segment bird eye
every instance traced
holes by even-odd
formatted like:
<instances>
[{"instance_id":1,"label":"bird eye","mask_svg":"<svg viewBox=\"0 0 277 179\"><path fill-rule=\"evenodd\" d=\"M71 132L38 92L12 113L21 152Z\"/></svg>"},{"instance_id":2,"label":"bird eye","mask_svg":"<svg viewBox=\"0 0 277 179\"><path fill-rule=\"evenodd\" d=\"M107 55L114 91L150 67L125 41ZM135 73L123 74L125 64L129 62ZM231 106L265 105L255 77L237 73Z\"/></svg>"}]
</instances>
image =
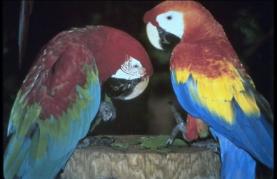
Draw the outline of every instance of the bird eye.
<instances>
[{"instance_id":1,"label":"bird eye","mask_svg":"<svg viewBox=\"0 0 277 179\"><path fill-rule=\"evenodd\" d=\"M140 67L136 64L132 67L136 68Z\"/></svg>"},{"instance_id":2,"label":"bird eye","mask_svg":"<svg viewBox=\"0 0 277 179\"><path fill-rule=\"evenodd\" d=\"M169 21L170 20L172 19L172 16L170 15L166 17Z\"/></svg>"}]
</instances>

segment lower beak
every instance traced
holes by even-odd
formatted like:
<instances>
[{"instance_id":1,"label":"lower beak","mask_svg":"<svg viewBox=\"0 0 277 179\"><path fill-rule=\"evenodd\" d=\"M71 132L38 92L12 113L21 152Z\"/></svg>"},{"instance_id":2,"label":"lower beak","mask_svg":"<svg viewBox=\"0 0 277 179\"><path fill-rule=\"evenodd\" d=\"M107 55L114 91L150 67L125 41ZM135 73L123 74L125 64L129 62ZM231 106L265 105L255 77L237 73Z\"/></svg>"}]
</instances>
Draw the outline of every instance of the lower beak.
<instances>
[{"instance_id":1,"label":"lower beak","mask_svg":"<svg viewBox=\"0 0 277 179\"><path fill-rule=\"evenodd\" d=\"M147 76L143 78L134 88L132 92L132 93L127 96L122 99L124 100L130 100L137 97L138 96L145 90L148 85L149 81L149 76Z\"/></svg>"}]
</instances>

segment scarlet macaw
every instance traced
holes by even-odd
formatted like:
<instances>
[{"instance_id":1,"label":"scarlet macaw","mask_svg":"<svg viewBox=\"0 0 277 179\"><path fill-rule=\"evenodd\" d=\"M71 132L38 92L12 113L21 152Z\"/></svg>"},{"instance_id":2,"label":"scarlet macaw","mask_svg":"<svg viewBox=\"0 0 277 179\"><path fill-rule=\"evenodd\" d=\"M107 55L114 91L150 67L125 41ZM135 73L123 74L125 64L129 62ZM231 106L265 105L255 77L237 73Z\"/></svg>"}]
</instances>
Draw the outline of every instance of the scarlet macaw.
<instances>
[{"instance_id":1,"label":"scarlet macaw","mask_svg":"<svg viewBox=\"0 0 277 179\"><path fill-rule=\"evenodd\" d=\"M144 20L148 37L152 45L158 49L162 50L164 45L168 45L177 38L180 42L175 46L172 52L170 62L171 79L173 88L178 100L181 105L189 114L195 118L199 118L205 122L209 127L214 137L219 140L221 159L222 163L221 170L221 178L255 178L256 159L272 169L273 167L273 131L271 122L273 118L272 112L268 103L262 95L257 91L251 78L247 73L227 37L221 25L217 22L209 11L199 3L194 1L165 1L145 13Z\"/></svg>"},{"instance_id":2,"label":"scarlet macaw","mask_svg":"<svg viewBox=\"0 0 277 179\"><path fill-rule=\"evenodd\" d=\"M125 32L106 26L89 26L82 28L75 28L59 33L43 47L31 69L25 79L18 93L11 112L8 128L8 135L10 138L4 156L4 177L8 179L18 178L29 179L46 178L44 179L54 178L65 164L81 139L85 137L99 109L102 92L101 89L109 95L118 99L125 100L133 99L143 92L148 84L149 78L152 73L152 67L148 56L145 50L139 42Z\"/></svg>"}]
</instances>

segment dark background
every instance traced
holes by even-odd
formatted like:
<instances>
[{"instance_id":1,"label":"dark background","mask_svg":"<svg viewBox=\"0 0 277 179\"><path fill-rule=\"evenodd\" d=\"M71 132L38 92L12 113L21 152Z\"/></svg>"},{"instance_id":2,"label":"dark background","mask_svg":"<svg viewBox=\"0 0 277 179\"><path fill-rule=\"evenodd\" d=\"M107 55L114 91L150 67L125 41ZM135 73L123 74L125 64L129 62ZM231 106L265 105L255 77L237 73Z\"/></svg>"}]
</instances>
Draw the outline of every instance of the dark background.
<instances>
[{"instance_id":1,"label":"dark background","mask_svg":"<svg viewBox=\"0 0 277 179\"><path fill-rule=\"evenodd\" d=\"M140 41L149 53L154 67L154 74L146 91L139 97L133 100L125 102L119 101L114 101L117 111L117 118L113 122L101 124L90 134L169 134L175 123L167 102L176 100L172 90L169 75L169 61L170 53L156 50L149 44L145 31L145 25L142 20L144 13L160 2L158 1L127 1L71 2L62 1L58 2L36 1L33 5L33 10L30 19L27 48L21 69L18 68L18 51L17 40L18 36L19 2L13 1L3 1L3 24L2 41L3 47L2 51L3 57L2 63L3 65L3 111L2 120L4 128L3 132L5 135L10 111L18 90L37 54L44 44L61 31L66 30L72 27L80 27L88 25L108 25L125 31ZM265 97L269 102L273 109L273 1L267 1L254 2L246 1L238 2L234 1L200 1L215 17L223 26L230 40L255 83L257 88Z\"/></svg>"},{"instance_id":2,"label":"dark background","mask_svg":"<svg viewBox=\"0 0 277 179\"><path fill-rule=\"evenodd\" d=\"M129 1L69 2L64 1L58 2L34 2L30 21L26 53L23 60L23 64L21 69L18 68L18 49L17 45L19 10L19 2L10 2L4 1L3 4L3 62L3 114L2 119L5 131L11 108L17 92L31 65L41 47L59 32L74 27L81 27L87 25L94 25L99 24L112 26L125 31L140 41L149 53L154 67L155 72L146 91L137 99L125 102L117 101L113 101L117 109L117 119L110 123L103 123L97 126L93 134L168 134L175 124L175 122L168 107L168 101L175 99L171 86L169 76L169 52L161 52L153 48L148 41L145 32L145 25L142 20L144 13L160 2L158 1ZM223 26L230 40L254 81L258 90L263 94L273 107L273 3L270 1L252 2L212 1L200 1L215 17Z\"/></svg>"}]
</instances>

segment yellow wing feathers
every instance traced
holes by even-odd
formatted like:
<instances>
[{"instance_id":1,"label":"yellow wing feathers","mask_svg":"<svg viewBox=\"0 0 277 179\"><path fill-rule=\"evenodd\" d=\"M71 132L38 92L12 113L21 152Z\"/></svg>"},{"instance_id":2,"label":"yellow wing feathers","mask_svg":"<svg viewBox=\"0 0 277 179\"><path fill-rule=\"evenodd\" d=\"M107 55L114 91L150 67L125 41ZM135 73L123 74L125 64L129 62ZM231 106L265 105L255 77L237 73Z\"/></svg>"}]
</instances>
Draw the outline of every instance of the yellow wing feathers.
<instances>
[{"instance_id":1,"label":"yellow wing feathers","mask_svg":"<svg viewBox=\"0 0 277 179\"><path fill-rule=\"evenodd\" d=\"M175 76L177 83L184 84L188 79L189 75L191 75L196 84L197 91L195 88L189 88L191 96L195 98L203 105L209 110L215 114L221 117L227 122L231 124L234 122L234 118L235 112L232 105L232 99L234 99L238 104L243 112L247 115L260 115L260 111L258 107L254 96L248 94L245 88L244 83L244 79L240 75L236 69L232 64L228 63L228 70L227 72L216 77L210 77L202 73L193 70L188 68L175 69Z\"/></svg>"}]
</instances>

